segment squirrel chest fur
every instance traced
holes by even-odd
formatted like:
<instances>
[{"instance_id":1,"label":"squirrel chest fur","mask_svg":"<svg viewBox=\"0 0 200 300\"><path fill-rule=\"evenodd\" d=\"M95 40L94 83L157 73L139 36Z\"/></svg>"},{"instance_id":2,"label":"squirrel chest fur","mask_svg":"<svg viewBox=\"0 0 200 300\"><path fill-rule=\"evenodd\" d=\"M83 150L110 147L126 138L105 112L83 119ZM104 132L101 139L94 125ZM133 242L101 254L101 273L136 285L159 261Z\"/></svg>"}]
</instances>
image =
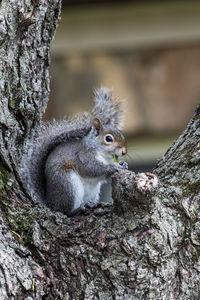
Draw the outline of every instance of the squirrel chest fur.
<instances>
[{"instance_id":1,"label":"squirrel chest fur","mask_svg":"<svg viewBox=\"0 0 200 300\"><path fill-rule=\"evenodd\" d=\"M120 102L113 101L110 93L106 88L102 88L96 91L95 98L95 105L91 114L86 114L81 117L75 118L69 121L63 121L49 125L40 133L31 150L26 151L23 161L22 173L34 199L45 204L53 210L62 212L68 215L72 215L87 205L91 207L98 203L101 186L111 175L123 168L127 168L127 164L123 162L118 163L114 161L114 157L119 157L126 154L126 141L124 136L120 130L121 118L121 106Z\"/></svg>"}]
</instances>

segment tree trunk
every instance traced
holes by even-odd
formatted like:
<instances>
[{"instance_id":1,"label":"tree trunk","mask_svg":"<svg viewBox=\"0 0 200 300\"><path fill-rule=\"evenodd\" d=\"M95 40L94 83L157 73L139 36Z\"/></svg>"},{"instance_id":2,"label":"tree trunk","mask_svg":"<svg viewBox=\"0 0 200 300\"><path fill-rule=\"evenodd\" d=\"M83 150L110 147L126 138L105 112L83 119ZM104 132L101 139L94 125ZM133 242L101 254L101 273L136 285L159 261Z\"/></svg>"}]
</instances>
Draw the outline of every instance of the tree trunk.
<instances>
[{"instance_id":1,"label":"tree trunk","mask_svg":"<svg viewBox=\"0 0 200 300\"><path fill-rule=\"evenodd\" d=\"M157 191L139 190L137 184L141 178L130 171L123 171L113 176L113 189L114 207L102 205L81 215L69 218L62 214L53 212L37 204L33 204L25 196L18 172L18 167L24 142L33 134L33 129L38 127L49 96L49 48L60 14L60 0L54 0L14 0L10 1L2 0L0 7L0 37L1 49L0 56L1 88L0 113L1 139L0 162L0 208L1 212L0 251L0 299L86 299L91 300L130 299L199 299L200 247L200 175L199 171L200 157L200 109L198 109L185 131L166 153L155 171L161 181Z\"/></svg>"}]
</instances>

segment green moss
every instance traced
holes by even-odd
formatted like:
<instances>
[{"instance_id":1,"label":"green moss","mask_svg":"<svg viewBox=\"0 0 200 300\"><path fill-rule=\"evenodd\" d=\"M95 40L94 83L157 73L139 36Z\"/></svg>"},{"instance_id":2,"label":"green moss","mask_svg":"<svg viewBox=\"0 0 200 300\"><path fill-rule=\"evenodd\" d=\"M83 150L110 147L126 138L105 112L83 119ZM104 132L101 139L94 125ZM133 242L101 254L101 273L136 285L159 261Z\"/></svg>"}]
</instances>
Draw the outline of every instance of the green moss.
<instances>
[{"instance_id":1,"label":"green moss","mask_svg":"<svg viewBox=\"0 0 200 300\"><path fill-rule=\"evenodd\" d=\"M5 194L5 190L6 192L11 187L13 182L12 181L11 176L10 178L10 173L7 171L0 165L0 189L1 195Z\"/></svg>"},{"instance_id":2,"label":"green moss","mask_svg":"<svg viewBox=\"0 0 200 300\"><path fill-rule=\"evenodd\" d=\"M11 98L10 100L9 98L9 107L13 109L15 108L16 104L15 99Z\"/></svg>"},{"instance_id":3,"label":"green moss","mask_svg":"<svg viewBox=\"0 0 200 300\"><path fill-rule=\"evenodd\" d=\"M32 239L33 217L30 214L29 209L22 208L19 206L16 208L9 208L8 211L7 218L6 218L11 228L11 231L14 236L19 239L19 241L23 243L24 245L29 244Z\"/></svg>"},{"instance_id":4,"label":"green moss","mask_svg":"<svg viewBox=\"0 0 200 300\"><path fill-rule=\"evenodd\" d=\"M185 182L183 186L184 186L182 191L183 193L183 197L191 197L192 194L196 194L197 192L198 190L199 192L200 186L199 182L190 183L189 181L187 182Z\"/></svg>"},{"instance_id":5,"label":"green moss","mask_svg":"<svg viewBox=\"0 0 200 300\"><path fill-rule=\"evenodd\" d=\"M12 109L14 109L18 107L20 102L20 98L15 98L17 99L11 98L9 100L9 107Z\"/></svg>"},{"instance_id":6,"label":"green moss","mask_svg":"<svg viewBox=\"0 0 200 300\"><path fill-rule=\"evenodd\" d=\"M19 204L20 203L15 204L15 193L13 193L14 189L14 182L9 172L1 165L0 168L0 202L1 210L3 214L3 217L6 221L10 228L13 235L21 242L25 244L29 243L32 237L32 229L33 219L30 213L29 207L25 207Z\"/></svg>"}]
</instances>

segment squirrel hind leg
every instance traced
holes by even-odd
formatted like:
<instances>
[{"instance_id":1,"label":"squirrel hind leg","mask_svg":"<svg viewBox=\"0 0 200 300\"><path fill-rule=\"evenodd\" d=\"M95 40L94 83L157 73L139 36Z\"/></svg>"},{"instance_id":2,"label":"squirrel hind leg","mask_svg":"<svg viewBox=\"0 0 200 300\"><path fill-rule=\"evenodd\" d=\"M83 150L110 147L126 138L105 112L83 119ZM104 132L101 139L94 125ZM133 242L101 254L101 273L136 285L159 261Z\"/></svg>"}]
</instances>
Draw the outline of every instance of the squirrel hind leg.
<instances>
[{"instance_id":1,"label":"squirrel hind leg","mask_svg":"<svg viewBox=\"0 0 200 300\"><path fill-rule=\"evenodd\" d=\"M84 188L78 175L75 171L71 170L68 172L63 172L63 176L56 176L56 175L49 177L47 175L46 182L46 191L48 191L46 195L46 205L52 209L61 212L70 216L73 212L82 207L83 203Z\"/></svg>"}]
</instances>

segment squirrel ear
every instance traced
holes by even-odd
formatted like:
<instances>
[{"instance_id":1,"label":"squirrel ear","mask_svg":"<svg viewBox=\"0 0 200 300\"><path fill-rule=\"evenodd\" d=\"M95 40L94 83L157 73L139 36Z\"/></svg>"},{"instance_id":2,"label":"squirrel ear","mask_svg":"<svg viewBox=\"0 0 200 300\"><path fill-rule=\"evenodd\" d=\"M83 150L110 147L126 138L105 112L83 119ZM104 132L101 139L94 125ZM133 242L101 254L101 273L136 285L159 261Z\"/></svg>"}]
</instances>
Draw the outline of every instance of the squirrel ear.
<instances>
[{"instance_id":1,"label":"squirrel ear","mask_svg":"<svg viewBox=\"0 0 200 300\"><path fill-rule=\"evenodd\" d=\"M103 127L101 120L99 118L95 117L93 120L93 126L95 130L96 134L96 136L99 135L99 134Z\"/></svg>"}]
</instances>

